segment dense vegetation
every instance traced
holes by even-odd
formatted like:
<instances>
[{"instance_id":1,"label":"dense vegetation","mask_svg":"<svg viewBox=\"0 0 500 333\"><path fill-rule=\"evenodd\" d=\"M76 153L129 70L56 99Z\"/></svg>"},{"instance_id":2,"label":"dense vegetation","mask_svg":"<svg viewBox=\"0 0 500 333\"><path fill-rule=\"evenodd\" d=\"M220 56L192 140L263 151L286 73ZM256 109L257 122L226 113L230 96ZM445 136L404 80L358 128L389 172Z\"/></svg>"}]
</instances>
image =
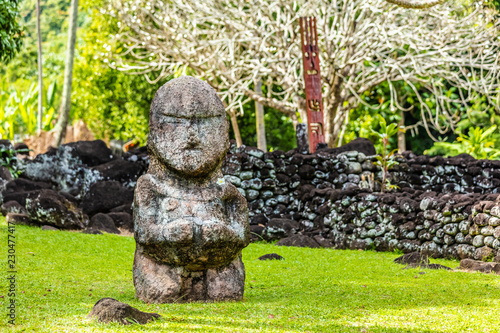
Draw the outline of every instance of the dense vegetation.
<instances>
[{"instance_id":1,"label":"dense vegetation","mask_svg":"<svg viewBox=\"0 0 500 333\"><path fill-rule=\"evenodd\" d=\"M144 144L147 137L149 105L157 88L170 79L184 73L180 71L152 84L142 75L130 75L111 68L108 59L109 52L119 50L122 46L112 42L110 37L118 32L120 23L117 19L102 13L108 0L82 0L80 4L78 34L72 98L71 120L83 119L98 138L127 140L135 139ZM460 119L457 126L442 134L431 128L428 133L422 125L422 106L406 83L396 83L396 89L404 93L399 103L409 111L402 113L390 108L390 92L387 83L379 84L376 88L364 93L365 104L361 104L349 112L348 124L342 136L342 143L346 143L359 136L370 138L382 150L382 143L371 131L379 128L378 113L389 123L398 123L403 115L406 128L406 148L419 153L450 155L466 152L479 157L496 158L494 152L475 154L476 148L468 149L460 139L453 145L434 144L433 138L440 141L451 143L457 139L470 137L472 128L485 129L500 125L500 115L493 105L480 95L465 108L459 105L451 107ZM19 139L36 131L37 79L37 65L35 0L25 0L19 4L20 12L19 26L24 28L24 45L16 55L9 53L11 61L0 69L1 84L0 99L0 135L5 138ZM43 0L41 9L45 95L44 100L44 130L50 130L55 123L60 102L65 50L69 2L61 0ZM291 119L276 110L265 107L266 136L268 149L288 150L295 147L295 135ZM244 105L244 113L237 118L244 145L256 146L255 105L251 102ZM500 131L492 131L486 139L487 150L500 148ZM437 108L435 96L425 92L424 86L417 86L424 98L423 102L433 111ZM443 93L458 96L459 91L450 87ZM397 138L390 138L390 148L397 148ZM17 33L11 36L19 36L20 30L14 24ZM16 39L15 47L20 48L20 40Z\"/></svg>"},{"instance_id":2,"label":"dense vegetation","mask_svg":"<svg viewBox=\"0 0 500 333\"><path fill-rule=\"evenodd\" d=\"M21 48L22 44L22 27L20 26L18 21L19 17L19 0L1 0L0 3L0 62L9 62Z\"/></svg>"}]
</instances>

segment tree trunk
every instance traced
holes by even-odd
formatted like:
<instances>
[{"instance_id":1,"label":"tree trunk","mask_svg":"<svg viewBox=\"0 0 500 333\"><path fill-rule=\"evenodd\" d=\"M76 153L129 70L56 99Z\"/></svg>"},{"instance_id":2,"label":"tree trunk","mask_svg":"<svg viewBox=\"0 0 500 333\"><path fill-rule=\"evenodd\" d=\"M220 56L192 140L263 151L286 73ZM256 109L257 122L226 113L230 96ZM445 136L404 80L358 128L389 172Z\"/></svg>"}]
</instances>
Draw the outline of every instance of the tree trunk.
<instances>
[{"instance_id":1,"label":"tree trunk","mask_svg":"<svg viewBox=\"0 0 500 333\"><path fill-rule=\"evenodd\" d=\"M330 85L331 92L326 93L328 100L324 100L324 114L325 136L325 140L329 148L333 148L337 146L336 145L344 119L342 115L342 107L344 99L342 97L342 86L343 80L338 74Z\"/></svg>"},{"instance_id":2,"label":"tree trunk","mask_svg":"<svg viewBox=\"0 0 500 333\"><path fill-rule=\"evenodd\" d=\"M41 11L40 4L40 0L37 0L36 5L36 10L37 20L36 24L37 28L38 48L38 104L37 127L39 134L42 130L43 106L43 73L42 50L41 30L40 21Z\"/></svg>"},{"instance_id":3,"label":"tree trunk","mask_svg":"<svg viewBox=\"0 0 500 333\"><path fill-rule=\"evenodd\" d=\"M257 146L261 151L267 151L266 136L265 127L264 112L263 105L255 101L256 117ZM258 95L262 96L262 82L260 79L255 82L254 86L254 90Z\"/></svg>"},{"instance_id":4,"label":"tree trunk","mask_svg":"<svg viewBox=\"0 0 500 333\"><path fill-rule=\"evenodd\" d=\"M335 113L333 110L333 106L331 105L325 105L324 112L324 125L325 141L330 149L336 146L335 143L334 138L332 135Z\"/></svg>"},{"instance_id":5,"label":"tree trunk","mask_svg":"<svg viewBox=\"0 0 500 333\"><path fill-rule=\"evenodd\" d=\"M401 131L398 131L398 153L402 153L406 151L406 142L405 133ZM399 128L404 128L405 126L405 117L404 112L403 110L399 110L400 119L398 125Z\"/></svg>"},{"instance_id":6,"label":"tree trunk","mask_svg":"<svg viewBox=\"0 0 500 333\"><path fill-rule=\"evenodd\" d=\"M343 142L343 138L348 124L349 118L349 112L347 112L347 114L343 123L341 131L339 135L339 137L337 141L337 146L339 147L341 146Z\"/></svg>"},{"instance_id":7,"label":"tree trunk","mask_svg":"<svg viewBox=\"0 0 500 333\"><path fill-rule=\"evenodd\" d=\"M333 148L337 146L338 141L345 119L347 113L345 109L340 107L340 103L334 100L325 111L324 115L325 131L325 140L328 145L328 147Z\"/></svg>"},{"instance_id":8,"label":"tree trunk","mask_svg":"<svg viewBox=\"0 0 500 333\"><path fill-rule=\"evenodd\" d=\"M306 125L306 129L307 127L307 111L306 102L305 98L295 95L293 99L294 104L297 105L297 109L301 119L301 123ZM298 120L299 119L296 118L292 119L293 126L295 131L297 131Z\"/></svg>"},{"instance_id":9,"label":"tree trunk","mask_svg":"<svg viewBox=\"0 0 500 333\"><path fill-rule=\"evenodd\" d=\"M78 0L71 0L71 8L69 20L68 38L66 59L65 66L64 80L62 100L59 117L58 121L54 130L55 132L54 144L57 148L62 143L66 133L66 129L69 119L69 115L71 104L71 93L73 69L76 37L78 10Z\"/></svg>"},{"instance_id":10,"label":"tree trunk","mask_svg":"<svg viewBox=\"0 0 500 333\"><path fill-rule=\"evenodd\" d=\"M237 147L239 147L243 144L242 142L241 135L239 130L239 126L238 126L236 113L232 110L230 113L230 116L233 129L235 136Z\"/></svg>"}]
</instances>

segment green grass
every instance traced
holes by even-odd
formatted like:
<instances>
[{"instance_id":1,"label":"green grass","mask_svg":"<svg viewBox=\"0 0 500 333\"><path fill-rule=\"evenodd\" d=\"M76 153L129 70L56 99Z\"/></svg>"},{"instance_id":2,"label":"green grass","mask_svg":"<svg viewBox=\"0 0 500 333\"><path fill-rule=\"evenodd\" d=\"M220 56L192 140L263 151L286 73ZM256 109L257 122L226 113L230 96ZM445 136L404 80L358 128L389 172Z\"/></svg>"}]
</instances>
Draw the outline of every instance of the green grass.
<instances>
[{"instance_id":1,"label":"green grass","mask_svg":"<svg viewBox=\"0 0 500 333\"><path fill-rule=\"evenodd\" d=\"M45 231L32 227L16 226L17 276L17 326L9 327L5 316L7 297L1 299L0 331L21 332L209 332L499 332L500 276L472 273L424 270L426 274L419 274L419 269L404 269L391 261L398 255L390 253L278 247L262 243L252 244L242 252L247 274L245 296L242 302L149 305L135 299L131 271L135 243L133 238L113 235L89 235L71 232ZM121 326L117 324L100 324L86 318L95 302L104 297L112 297L145 311L158 313L164 316L162 320L143 325ZM7 248L5 220L0 217L2 257L3 267L6 267ZM285 261L259 261L258 256L275 252L285 257ZM453 267L459 265L457 261L436 260L441 264ZM0 295L6 295L6 278L1 281Z\"/></svg>"}]
</instances>

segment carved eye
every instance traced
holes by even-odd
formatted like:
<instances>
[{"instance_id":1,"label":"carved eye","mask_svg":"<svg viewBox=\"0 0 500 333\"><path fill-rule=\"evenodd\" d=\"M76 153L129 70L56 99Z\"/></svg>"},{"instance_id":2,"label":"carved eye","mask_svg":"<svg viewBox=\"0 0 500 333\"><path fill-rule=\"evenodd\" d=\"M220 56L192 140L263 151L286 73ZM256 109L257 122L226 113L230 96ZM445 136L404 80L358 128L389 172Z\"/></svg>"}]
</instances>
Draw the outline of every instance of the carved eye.
<instances>
[{"instance_id":1,"label":"carved eye","mask_svg":"<svg viewBox=\"0 0 500 333\"><path fill-rule=\"evenodd\" d=\"M178 125L186 123L186 119L176 117L165 115L163 117L163 121L166 123L174 124Z\"/></svg>"}]
</instances>

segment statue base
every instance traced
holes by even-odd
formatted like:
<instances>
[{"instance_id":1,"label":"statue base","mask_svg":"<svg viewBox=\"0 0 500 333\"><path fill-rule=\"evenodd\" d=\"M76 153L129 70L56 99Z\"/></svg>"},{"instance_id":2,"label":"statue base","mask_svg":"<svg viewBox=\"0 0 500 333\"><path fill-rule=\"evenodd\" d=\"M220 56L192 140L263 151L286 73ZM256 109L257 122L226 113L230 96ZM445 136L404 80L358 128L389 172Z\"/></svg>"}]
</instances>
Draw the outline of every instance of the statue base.
<instances>
[{"instance_id":1,"label":"statue base","mask_svg":"<svg viewBox=\"0 0 500 333\"><path fill-rule=\"evenodd\" d=\"M220 268L197 271L189 271L185 267L171 266L155 260L144 254L138 245L135 254L133 272L134 285L136 290L136 297L141 300L148 303L175 303L194 302L198 301L205 302L223 301L232 300L242 300L244 291L245 272L244 265L241 258L241 253L228 265Z\"/></svg>"}]
</instances>

